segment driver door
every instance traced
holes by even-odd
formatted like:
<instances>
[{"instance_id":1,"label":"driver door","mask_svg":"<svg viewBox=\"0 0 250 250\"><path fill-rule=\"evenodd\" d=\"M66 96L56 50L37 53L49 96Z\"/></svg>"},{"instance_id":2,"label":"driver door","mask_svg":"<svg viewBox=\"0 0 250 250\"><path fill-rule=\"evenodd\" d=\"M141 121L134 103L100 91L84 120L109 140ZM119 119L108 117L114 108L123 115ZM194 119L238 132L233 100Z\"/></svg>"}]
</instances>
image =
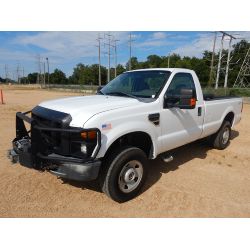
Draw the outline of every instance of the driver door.
<instances>
[{"instance_id":1,"label":"driver door","mask_svg":"<svg viewBox=\"0 0 250 250\"><path fill-rule=\"evenodd\" d=\"M197 100L196 90L193 78L190 73L176 73L173 78L165 94L168 95L174 94L178 94L182 88L193 89L196 97L196 104L195 108L191 109L180 109L179 107L167 108L163 108L160 116L161 118L161 127L163 148L165 152L166 151L180 146L195 140L199 138L202 132L203 122L203 113L201 109L202 105L202 100Z\"/></svg>"}]
</instances>

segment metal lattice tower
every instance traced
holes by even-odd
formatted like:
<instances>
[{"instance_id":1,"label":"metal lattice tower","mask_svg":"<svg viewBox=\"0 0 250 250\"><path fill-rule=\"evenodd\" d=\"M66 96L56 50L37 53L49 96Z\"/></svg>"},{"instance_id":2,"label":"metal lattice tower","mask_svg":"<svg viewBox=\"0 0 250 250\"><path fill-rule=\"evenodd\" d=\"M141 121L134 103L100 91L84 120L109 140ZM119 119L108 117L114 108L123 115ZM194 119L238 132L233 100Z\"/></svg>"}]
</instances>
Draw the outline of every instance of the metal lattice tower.
<instances>
[{"instance_id":1,"label":"metal lattice tower","mask_svg":"<svg viewBox=\"0 0 250 250\"><path fill-rule=\"evenodd\" d=\"M39 53L36 57L38 66L38 70L37 79L36 83L41 85L42 88L43 84L45 87L45 74L46 73L42 74L42 64L40 55Z\"/></svg>"},{"instance_id":2,"label":"metal lattice tower","mask_svg":"<svg viewBox=\"0 0 250 250\"><path fill-rule=\"evenodd\" d=\"M238 88L249 88L250 86L250 47L249 47L246 55L243 62L238 75L234 84L233 87Z\"/></svg>"}]
</instances>

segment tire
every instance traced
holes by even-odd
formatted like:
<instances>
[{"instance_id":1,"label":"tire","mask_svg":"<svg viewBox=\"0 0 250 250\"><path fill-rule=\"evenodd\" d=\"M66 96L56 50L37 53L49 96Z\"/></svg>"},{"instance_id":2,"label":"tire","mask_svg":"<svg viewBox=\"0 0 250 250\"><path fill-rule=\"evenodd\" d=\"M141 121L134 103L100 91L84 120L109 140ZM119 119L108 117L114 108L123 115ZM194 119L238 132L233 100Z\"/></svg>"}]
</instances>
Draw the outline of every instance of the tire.
<instances>
[{"instance_id":1,"label":"tire","mask_svg":"<svg viewBox=\"0 0 250 250\"><path fill-rule=\"evenodd\" d=\"M230 144L231 132L231 123L227 121L224 121L218 132L211 136L210 141L211 146L217 149L222 150L226 148Z\"/></svg>"},{"instance_id":2,"label":"tire","mask_svg":"<svg viewBox=\"0 0 250 250\"><path fill-rule=\"evenodd\" d=\"M102 171L100 177L100 181L101 187L103 192L112 199L117 202L124 202L130 200L136 196L137 196L145 181L147 174L148 160L145 154L141 149L134 147L123 147L114 152L113 152L105 159L102 167Z\"/></svg>"}]
</instances>

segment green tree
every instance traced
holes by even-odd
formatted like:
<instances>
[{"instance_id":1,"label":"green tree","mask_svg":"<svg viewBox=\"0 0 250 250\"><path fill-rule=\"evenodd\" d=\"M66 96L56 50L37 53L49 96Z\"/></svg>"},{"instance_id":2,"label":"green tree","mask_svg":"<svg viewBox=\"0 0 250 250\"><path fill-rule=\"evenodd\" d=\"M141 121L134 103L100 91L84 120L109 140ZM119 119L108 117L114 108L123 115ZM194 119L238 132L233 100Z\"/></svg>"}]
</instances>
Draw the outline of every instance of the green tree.
<instances>
[{"instance_id":1,"label":"green tree","mask_svg":"<svg viewBox=\"0 0 250 250\"><path fill-rule=\"evenodd\" d=\"M68 80L65 74L65 73L58 69L57 70L56 68L52 74L50 74L50 83L55 84L66 84Z\"/></svg>"},{"instance_id":2,"label":"green tree","mask_svg":"<svg viewBox=\"0 0 250 250\"><path fill-rule=\"evenodd\" d=\"M127 70L122 66L124 65L118 64L117 67L116 71L117 69L117 75L119 75Z\"/></svg>"},{"instance_id":3,"label":"green tree","mask_svg":"<svg viewBox=\"0 0 250 250\"><path fill-rule=\"evenodd\" d=\"M37 82L37 78L38 74L39 73L36 72L28 74L27 79L28 77L27 82L28 82L32 84L35 84Z\"/></svg>"},{"instance_id":4,"label":"green tree","mask_svg":"<svg viewBox=\"0 0 250 250\"><path fill-rule=\"evenodd\" d=\"M137 57L131 57L131 70L139 69L140 67L139 68L139 63ZM129 70L129 60L126 65L126 69Z\"/></svg>"},{"instance_id":5,"label":"green tree","mask_svg":"<svg viewBox=\"0 0 250 250\"><path fill-rule=\"evenodd\" d=\"M147 57L147 63L150 69L151 68L159 68L162 62L162 58L160 56L156 55L151 55Z\"/></svg>"}]
</instances>

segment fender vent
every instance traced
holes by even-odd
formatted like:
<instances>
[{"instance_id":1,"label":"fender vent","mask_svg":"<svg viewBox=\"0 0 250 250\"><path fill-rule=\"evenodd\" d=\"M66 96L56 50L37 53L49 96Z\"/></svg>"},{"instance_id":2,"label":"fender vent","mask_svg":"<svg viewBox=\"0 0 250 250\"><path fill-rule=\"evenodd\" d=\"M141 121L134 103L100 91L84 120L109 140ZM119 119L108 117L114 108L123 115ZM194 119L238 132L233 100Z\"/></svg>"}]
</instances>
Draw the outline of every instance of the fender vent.
<instances>
[{"instance_id":1,"label":"fender vent","mask_svg":"<svg viewBox=\"0 0 250 250\"><path fill-rule=\"evenodd\" d=\"M148 116L149 122L150 120L153 124L154 122L154 125L159 125L160 121L160 114L159 113L155 113L153 114L149 114Z\"/></svg>"}]
</instances>

